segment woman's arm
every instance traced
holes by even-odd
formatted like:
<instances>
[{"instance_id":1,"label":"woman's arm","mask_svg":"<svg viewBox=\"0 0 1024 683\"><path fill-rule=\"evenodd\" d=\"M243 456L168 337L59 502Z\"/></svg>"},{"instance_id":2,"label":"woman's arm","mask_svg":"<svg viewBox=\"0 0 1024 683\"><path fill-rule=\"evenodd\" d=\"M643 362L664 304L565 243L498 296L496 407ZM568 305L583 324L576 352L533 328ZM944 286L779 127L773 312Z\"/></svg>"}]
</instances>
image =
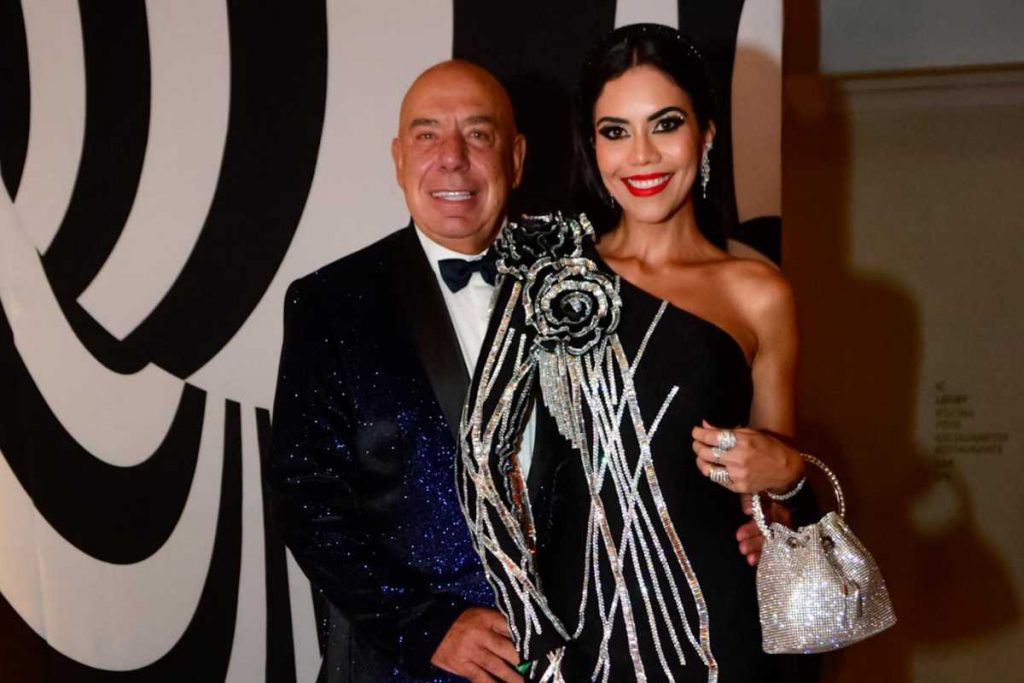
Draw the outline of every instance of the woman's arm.
<instances>
[{"instance_id":1,"label":"woman's arm","mask_svg":"<svg viewBox=\"0 0 1024 683\"><path fill-rule=\"evenodd\" d=\"M694 450L698 457L698 467L708 476L714 466L726 466L731 480L730 489L744 494L766 490L781 492L788 490L803 476L804 464L799 452L787 443L795 434L795 381L798 341L795 300L789 283L777 270L760 263L744 262L736 265L743 270L729 289L729 296L754 332L757 342L752 364L753 395L750 414L750 428L732 430L736 437L736 446L716 457L714 449L723 430L709 424L693 429Z\"/></svg>"},{"instance_id":2,"label":"woman's arm","mask_svg":"<svg viewBox=\"0 0 1024 683\"><path fill-rule=\"evenodd\" d=\"M772 270L762 280L758 289L747 297L749 316L758 341L758 347L752 363L753 394L749 426L791 440L795 434L795 389L798 342L795 299L788 281L777 271Z\"/></svg>"}]
</instances>

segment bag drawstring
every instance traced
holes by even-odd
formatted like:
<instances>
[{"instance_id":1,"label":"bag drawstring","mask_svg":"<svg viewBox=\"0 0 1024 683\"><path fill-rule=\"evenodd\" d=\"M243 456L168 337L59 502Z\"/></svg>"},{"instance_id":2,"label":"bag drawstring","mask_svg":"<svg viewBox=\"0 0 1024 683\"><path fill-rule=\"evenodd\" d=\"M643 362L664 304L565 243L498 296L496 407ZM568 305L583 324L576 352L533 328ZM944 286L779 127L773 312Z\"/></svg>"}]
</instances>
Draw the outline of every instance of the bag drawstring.
<instances>
[{"instance_id":1,"label":"bag drawstring","mask_svg":"<svg viewBox=\"0 0 1024 683\"><path fill-rule=\"evenodd\" d=\"M834 553L835 544L831 537L825 535L821 540L825 557L840 583L844 598L843 622L847 627L851 627L854 621L860 619L863 614L863 593L859 583L844 572Z\"/></svg>"}]
</instances>

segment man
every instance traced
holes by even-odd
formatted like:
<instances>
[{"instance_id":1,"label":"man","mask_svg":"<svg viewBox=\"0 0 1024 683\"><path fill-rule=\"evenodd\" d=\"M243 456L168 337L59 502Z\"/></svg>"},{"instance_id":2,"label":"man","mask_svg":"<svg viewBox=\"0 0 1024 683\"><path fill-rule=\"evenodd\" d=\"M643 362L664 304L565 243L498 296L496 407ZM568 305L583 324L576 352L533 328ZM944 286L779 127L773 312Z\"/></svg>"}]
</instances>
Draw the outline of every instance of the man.
<instances>
[{"instance_id":1,"label":"man","mask_svg":"<svg viewBox=\"0 0 1024 683\"><path fill-rule=\"evenodd\" d=\"M508 95L490 73L465 61L450 61L429 68L411 86L402 103L399 131L391 146L398 180L413 220L409 226L292 284L287 294L285 334L274 414L272 454L267 474L285 541L313 584L351 625L347 644L332 633L320 679L362 681L473 680L519 681L518 658L472 545L455 496L453 468L459 418L470 375L483 340L493 282L493 262L476 257L488 249L502 223L508 195L521 178L526 142L517 132Z\"/></svg>"}]
</instances>

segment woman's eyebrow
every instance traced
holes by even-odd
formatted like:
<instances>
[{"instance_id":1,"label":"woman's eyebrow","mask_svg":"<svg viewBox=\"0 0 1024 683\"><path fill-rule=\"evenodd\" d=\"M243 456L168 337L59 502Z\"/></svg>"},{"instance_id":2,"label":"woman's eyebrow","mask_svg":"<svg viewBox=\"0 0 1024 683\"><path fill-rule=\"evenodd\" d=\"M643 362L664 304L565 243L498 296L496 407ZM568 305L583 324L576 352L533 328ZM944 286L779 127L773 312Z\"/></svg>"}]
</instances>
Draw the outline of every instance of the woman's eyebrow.
<instances>
[{"instance_id":1,"label":"woman's eyebrow","mask_svg":"<svg viewBox=\"0 0 1024 683\"><path fill-rule=\"evenodd\" d=\"M668 106L650 115L647 120L652 121L670 112L677 112L685 115L685 111L681 108L677 106Z\"/></svg>"},{"instance_id":2,"label":"woman's eyebrow","mask_svg":"<svg viewBox=\"0 0 1024 683\"><path fill-rule=\"evenodd\" d=\"M686 111L676 105L670 105L655 112L647 117L647 121L653 121L663 116L668 113L675 112L686 115ZM603 123L628 124L628 120L623 118L610 116L604 116L596 121L594 125L599 125Z\"/></svg>"}]
</instances>

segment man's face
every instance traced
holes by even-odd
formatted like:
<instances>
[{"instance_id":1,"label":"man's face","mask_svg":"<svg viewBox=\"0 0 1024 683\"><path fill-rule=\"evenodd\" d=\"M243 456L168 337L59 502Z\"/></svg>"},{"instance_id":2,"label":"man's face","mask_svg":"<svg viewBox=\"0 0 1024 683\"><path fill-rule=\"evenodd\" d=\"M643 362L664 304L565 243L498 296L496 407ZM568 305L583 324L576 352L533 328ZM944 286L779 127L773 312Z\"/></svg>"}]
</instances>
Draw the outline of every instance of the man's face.
<instances>
[{"instance_id":1,"label":"man's face","mask_svg":"<svg viewBox=\"0 0 1024 683\"><path fill-rule=\"evenodd\" d=\"M507 97L493 78L482 70L463 63L453 62L431 68L414 83L403 101L399 133L392 144L397 180L404 192L408 208L417 225L434 241L461 253L478 253L488 247L500 225L510 190L520 182L526 140L516 133L511 109Z\"/></svg>"}]
</instances>

